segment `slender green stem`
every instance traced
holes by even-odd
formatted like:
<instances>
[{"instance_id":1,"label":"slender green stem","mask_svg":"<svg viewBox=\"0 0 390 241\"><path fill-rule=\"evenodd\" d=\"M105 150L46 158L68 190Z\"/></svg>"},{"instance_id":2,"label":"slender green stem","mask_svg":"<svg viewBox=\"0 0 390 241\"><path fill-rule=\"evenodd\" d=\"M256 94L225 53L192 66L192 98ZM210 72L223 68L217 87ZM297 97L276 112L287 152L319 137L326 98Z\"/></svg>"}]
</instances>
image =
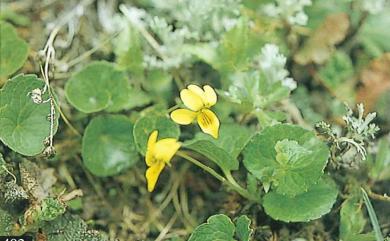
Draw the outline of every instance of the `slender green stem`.
<instances>
[{"instance_id":1,"label":"slender green stem","mask_svg":"<svg viewBox=\"0 0 390 241\"><path fill-rule=\"evenodd\" d=\"M186 153L181 151L179 151L175 154L189 161L197 166L201 168L210 174L223 183L226 183L227 181L224 177L219 174L213 169L205 165L199 161L194 158L190 156Z\"/></svg>"},{"instance_id":2,"label":"slender green stem","mask_svg":"<svg viewBox=\"0 0 390 241\"><path fill-rule=\"evenodd\" d=\"M369 215L373 229L374 229L374 233L377 241L383 241L384 239L381 231L380 228L378 220L372 205L366 192L362 187L361 190L363 195L363 199L364 201Z\"/></svg>"},{"instance_id":3,"label":"slender green stem","mask_svg":"<svg viewBox=\"0 0 390 241\"><path fill-rule=\"evenodd\" d=\"M253 201L258 202L258 198L257 198L250 194L248 190L240 186L236 181L232 175L231 172L224 172L224 173L226 177L229 182L230 183L235 187L234 190L236 191L242 196L248 199L249 200Z\"/></svg>"},{"instance_id":4,"label":"slender green stem","mask_svg":"<svg viewBox=\"0 0 390 241\"><path fill-rule=\"evenodd\" d=\"M169 113L178 108L180 106L177 104L173 106L167 110L167 113Z\"/></svg>"},{"instance_id":5,"label":"slender green stem","mask_svg":"<svg viewBox=\"0 0 390 241\"><path fill-rule=\"evenodd\" d=\"M228 186L235 191L241 195L249 200L256 201L256 198L251 195L248 191L240 186L235 180L232 176L230 172L224 172L226 178L217 173L215 170L205 165L199 161L194 158L190 156L186 153L182 151L179 151L175 154L187 160L206 171L224 184Z\"/></svg>"}]
</instances>

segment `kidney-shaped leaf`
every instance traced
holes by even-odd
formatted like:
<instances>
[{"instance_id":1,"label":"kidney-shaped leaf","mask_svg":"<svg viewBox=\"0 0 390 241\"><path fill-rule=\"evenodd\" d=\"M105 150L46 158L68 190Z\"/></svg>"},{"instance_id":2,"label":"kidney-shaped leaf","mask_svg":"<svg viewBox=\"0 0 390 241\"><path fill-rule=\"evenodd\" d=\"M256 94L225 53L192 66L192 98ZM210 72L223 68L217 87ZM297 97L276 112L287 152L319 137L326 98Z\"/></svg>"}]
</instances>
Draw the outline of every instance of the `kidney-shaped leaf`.
<instances>
[{"instance_id":1,"label":"kidney-shaped leaf","mask_svg":"<svg viewBox=\"0 0 390 241\"><path fill-rule=\"evenodd\" d=\"M14 73L16 71L23 65L27 58L28 54L28 46L26 42L21 38L17 34L15 29L12 25L5 22L0 21L0 77L7 76Z\"/></svg>"},{"instance_id":2,"label":"kidney-shaped leaf","mask_svg":"<svg viewBox=\"0 0 390 241\"><path fill-rule=\"evenodd\" d=\"M244 165L251 173L264 183L271 184L278 193L286 195L293 196L308 190L310 186L318 181L322 175L328 159L329 151L325 143L316 138L315 134L298 126L287 124L280 124L268 127L253 137L244 150Z\"/></svg>"},{"instance_id":3,"label":"kidney-shaped leaf","mask_svg":"<svg viewBox=\"0 0 390 241\"><path fill-rule=\"evenodd\" d=\"M138 156L132 134L133 127L130 121L126 116L120 115L108 115L106 116L100 116L95 118L90 122L85 131L82 144L82 155L84 164L94 175L101 176L109 176L117 174L123 170L135 164L138 159Z\"/></svg>"},{"instance_id":4,"label":"kidney-shaped leaf","mask_svg":"<svg viewBox=\"0 0 390 241\"><path fill-rule=\"evenodd\" d=\"M329 212L337 198L338 191L334 183L328 178L322 179L316 184L312 186L307 192L291 197L274 192L267 193L264 197L263 205L266 213L273 218L277 220L281 220L287 222L305 222L316 219Z\"/></svg>"},{"instance_id":5,"label":"kidney-shaped leaf","mask_svg":"<svg viewBox=\"0 0 390 241\"><path fill-rule=\"evenodd\" d=\"M65 88L66 95L69 102L77 109L83 112L88 113L96 112L104 110L111 112L115 112L124 108L128 105L130 89L130 86L124 73L116 69L113 64L103 61L95 62L88 65L80 71L73 75L68 81Z\"/></svg>"},{"instance_id":6,"label":"kidney-shaped leaf","mask_svg":"<svg viewBox=\"0 0 390 241\"><path fill-rule=\"evenodd\" d=\"M43 81L34 75L19 75L8 81L0 92L0 140L14 151L27 156L32 156L41 153L45 147L44 144L44 140L50 135L50 122L48 119L50 112L50 104L49 102L38 104L34 103L31 97L31 91L38 88L42 89L44 85ZM47 91L42 97L43 101L49 99ZM56 114L55 127L57 127L58 116Z\"/></svg>"}]
</instances>

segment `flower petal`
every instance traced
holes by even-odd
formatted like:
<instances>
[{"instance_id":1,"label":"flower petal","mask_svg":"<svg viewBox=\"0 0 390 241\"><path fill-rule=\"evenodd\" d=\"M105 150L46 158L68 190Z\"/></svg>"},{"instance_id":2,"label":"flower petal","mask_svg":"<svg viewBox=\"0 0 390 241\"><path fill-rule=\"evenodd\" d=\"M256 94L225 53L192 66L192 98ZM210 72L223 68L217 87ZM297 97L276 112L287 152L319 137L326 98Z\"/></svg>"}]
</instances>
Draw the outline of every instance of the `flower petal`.
<instances>
[{"instance_id":1,"label":"flower petal","mask_svg":"<svg viewBox=\"0 0 390 241\"><path fill-rule=\"evenodd\" d=\"M192 91L187 89L183 89L180 93L180 96L185 106L194 111L199 111L204 105L204 104L201 97L196 94L196 93Z\"/></svg>"},{"instance_id":2,"label":"flower petal","mask_svg":"<svg viewBox=\"0 0 390 241\"><path fill-rule=\"evenodd\" d=\"M218 135L220 123L217 117L212 111L208 109L203 109L200 114L198 114L197 120L199 125L203 132L209 134L215 138L217 139L218 137Z\"/></svg>"},{"instance_id":3,"label":"flower petal","mask_svg":"<svg viewBox=\"0 0 390 241\"><path fill-rule=\"evenodd\" d=\"M152 192L154 189L157 181L161 172L165 166L165 163L160 161L161 162L158 162L154 165L148 168L145 174L147 182L147 188L149 192Z\"/></svg>"},{"instance_id":4,"label":"flower petal","mask_svg":"<svg viewBox=\"0 0 390 241\"><path fill-rule=\"evenodd\" d=\"M163 163L169 163L172 158L180 147L181 145L182 144L175 139L173 138L164 138L166 139L162 139L157 142L155 148L155 158L156 158L165 162Z\"/></svg>"},{"instance_id":5,"label":"flower petal","mask_svg":"<svg viewBox=\"0 0 390 241\"><path fill-rule=\"evenodd\" d=\"M154 155L155 151L155 147L158 135L158 131L156 130L150 134L150 135L148 139L147 146L146 154L145 157L145 161L148 167L154 164L156 160L155 161Z\"/></svg>"},{"instance_id":6,"label":"flower petal","mask_svg":"<svg viewBox=\"0 0 390 241\"><path fill-rule=\"evenodd\" d=\"M208 108L216 104L217 100L217 96L216 93L212 87L208 85L206 85L202 88L204 89L205 97L206 101L205 102Z\"/></svg>"},{"instance_id":7,"label":"flower petal","mask_svg":"<svg viewBox=\"0 0 390 241\"><path fill-rule=\"evenodd\" d=\"M176 110L172 111L170 115L173 121L177 123L182 125L186 125L191 124L196 117L197 113L190 110L184 109L178 109Z\"/></svg>"},{"instance_id":8,"label":"flower petal","mask_svg":"<svg viewBox=\"0 0 390 241\"><path fill-rule=\"evenodd\" d=\"M187 89L188 89L193 92L201 98L204 103L207 101L204 90L198 86L193 84L189 85L188 85Z\"/></svg>"}]
</instances>

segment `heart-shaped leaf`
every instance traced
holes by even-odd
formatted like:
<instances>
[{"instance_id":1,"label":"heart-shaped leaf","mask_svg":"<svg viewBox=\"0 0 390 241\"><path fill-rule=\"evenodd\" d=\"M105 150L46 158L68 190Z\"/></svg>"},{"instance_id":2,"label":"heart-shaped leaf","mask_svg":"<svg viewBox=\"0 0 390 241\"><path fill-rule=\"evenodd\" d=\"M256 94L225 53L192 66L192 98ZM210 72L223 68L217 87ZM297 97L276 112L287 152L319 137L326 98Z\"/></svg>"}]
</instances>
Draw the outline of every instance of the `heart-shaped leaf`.
<instances>
[{"instance_id":1,"label":"heart-shaped leaf","mask_svg":"<svg viewBox=\"0 0 390 241\"><path fill-rule=\"evenodd\" d=\"M34 75L19 75L8 81L0 92L0 140L14 151L27 156L32 156L41 153L45 147L44 142L50 133L50 122L48 119L50 112L50 103L46 102L38 104L34 103L31 96L31 92L36 89L43 89L44 83L41 79L39 79ZM47 100L49 97L47 92L42 96L42 100ZM58 115L56 115L55 124L55 132L58 122Z\"/></svg>"},{"instance_id":2,"label":"heart-shaped leaf","mask_svg":"<svg viewBox=\"0 0 390 241\"><path fill-rule=\"evenodd\" d=\"M133 130L133 126L128 118L122 115L108 115L106 116L100 116L95 118L90 122L85 131L82 144L82 155L84 164L94 175L101 176L112 176L133 165L139 160L132 134Z\"/></svg>"},{"instance_id":3,"label":"heart-shaped leaf","mask_svg":"<svg viewBox=\"0 0 390 241\"><path fill-rule=\"evenodd\" d=\"M0 21L0 77L2 77L10 75L17 71L21 67L22 67L27 58L28 54L28 46L26 42L21 38L17 34L16 30L12 25L5 22Z\"/></svg>"},{"instance_id":4,"label":"heart-shaped leaf","mask_svg":"<svg viewBox=\"0 0 390 241\"><path fill-rule=\"evenodd\" d=\"M83 112L88 113L96 112L104 110L111 112L116 112L128 106L129 99L131 99L130 92L131 89L127 79L124 73L116 69L113 64L103 61L95 62L88 65L80 71L73 75L68 81L65 88L66 95L69 102L77 109Z\"/></svg>"},{"instance_id":5,"label":"heart-shaped leaf","mask_svg":"<svg viewBox=\"0 0 390 241\"><path fill-rule=\"evenodd\" d=\"M328 178L322 179L316 184L311 186L311 188L306 192L299 194L294 197L291 197L274 192L267 193L264 197L263 205L266 213L273 218L277 220L281 220L287 222L305 222L316 219L329 212L337 198L338 191L334 183Z\"/></svg>"},{"instance_id":6,"label":"heart-shaped leaf","mask_svg":"<svg viewBox=\"0 0 390 241\"><path fill-rule=\"evenodd\" d=\"M318 181L322 175L329 156L329 151L327 145L318 139L313 132L304 129L298 126L287 124L280 124L268 127L253 137L244 150L244 164L247 169L262 182L267 184L271 184L278 193L291 196L307 191L309 187Z\"/></svg>"},{"instance_id":7,"label":"heart-shaped leaf","mask_svg":"<svg viewBox=\"0 0 390 241\"><path fill-rule=\"evenodd\" d=\"M138 150L144 156L146 152L147 141L150 135L154 130L158 130L159 139L168 138L178 138L180 134L180 130L178 126L165 115L161 113L158 113L154 111L151 111L142 116L137 120L135 124L133 133L135 142Z\"/></svg>"}]
</instances>

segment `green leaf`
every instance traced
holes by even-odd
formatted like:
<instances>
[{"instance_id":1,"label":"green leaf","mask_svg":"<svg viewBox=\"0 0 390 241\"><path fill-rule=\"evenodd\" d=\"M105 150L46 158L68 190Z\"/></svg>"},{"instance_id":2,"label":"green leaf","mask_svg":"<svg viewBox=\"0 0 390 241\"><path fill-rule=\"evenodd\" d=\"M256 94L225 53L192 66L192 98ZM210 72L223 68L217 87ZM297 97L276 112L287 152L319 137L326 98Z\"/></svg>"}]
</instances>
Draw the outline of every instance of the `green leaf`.
<instances>
[{"instance_id":1,"label":"green leaf","mask_svg":"<svg viewBox=\"0 0 390 241\"><path fill-rule=\"evenodd\" d=\"M129 95L131 89L127 79L124 73L116 69L113 64L103 61L91 63L75 74L70 78L66 84L65 89L66 96L69 102L78 110L87 113L91 113L105 110L111 112L116 112L125 108L131 98Z\"/></svg>"},{"instance_id":2,"label":"green leaf","mask_svg":"<svg viewBox=\"0 0 390 241\"><path fill-rule=\"evenodd\" d=\"M375 239L372 234L365 234L362 236L361 232L363 232L366 222L362 210L362 203L360 199L353 195L345 200L341 206L340 215L340 219L339 234L340 240L345 241L365 240L370 241L368 240L374 241Z\"/></svg>"},{"instance_id":3,"label":"green leaf","mask_svg":"<svg viewBox=\"0 0 390 241\"><path fill-rule=\"evenodd\" d=\"M88 229L87 225L80 217L67 213L61 216L50 222L47 222L43 225L42 230L43 234L46 234L47 240L54 241L86 241L84 240L93 241L99 241L108 240L102 236L104 235L98 233L97 231L89 230Z\"/></svg>"},{"instance_id":4,"label":"green leaf","mask_svg":"<svg viewBox=\"0 0 390 241\"><path fill-rule=\"evenodd\" d=\"M218 214L208 218L207 223L202 224L195 229L188 240L189 241L236 241L233 237L235 230L234 224L232 222L227 216L222 214Z\"/></svg>"},{"instance_id":5,"label":"green leaf","mask_svg":"<svg viewBox=\"0 0 390 241\"><path fill-rule=\"evenodd\" d=\"M280 124L268 127L253 137L244 150L244 164L247 169L262 182L267 183L272 183L274 189L279 193L284 195L293 196L305 192L314 184L319 180L322 175L329 156L329 151L327 145L318 139L313 132L304 129L298 126L287 124Z\"/></svg>"},{"instance_id":6,"label":"green leaf","mask_svg":"<svg viewBox=\"0 0 390 241\"><path fill-rule=\"evenodd\" d=\"M22 67L27 58L28 54L28 46L26 42L21 38L17 34L16 30L12 25L2 21L0 21L0 77L4 77L15 73L18 69Z\"/></svg>"},{"instance_id":7,"label":"green leaf","mask_svg":"<svg viewBox=\"0 0 390 241\"><path fill-rule=\"evenodd\" d=\"M388 40L390 37L390 33L387 28L390 24L390 17L388 13L390 8L388 4L385 10L378 14L373 15L369 15L365 23L362 27L361 31L359 31L358 39L363 45L367 51L371 56L378 57L384 53L390 51L390 43Z\"/></svg>"},{"instance_id":8,"label":"green leaf","mask_svg":"<svg viewBox=\"0 0 390 241\"><path fill-rule=\"evenodd\" d=\"M290 93L290 89L283 85L281 81L274 82L273 80L267 78L262 72L258 71L250 71L248 72L243 72L234 74L229 76L229 82L233 83L229 86L228 92L220 91L219 92L223 97L232 102L236 103L245 108L247 108L251 111L256 108L264 112L263 110L288 97Z\"/></svg>"},{"instance_id":9,"label":"green leaf","mask_svg":"<svg viewBox=\"0 0 390 241\"><path fill-rule=\"evenodd\" d=\"M132 108L144 106L148 104L152 101L150 96L146 93L143 91L139 89L131 89L129 93L129 98L130 98L126 105L125 104L124 109L132 109Z\"/></svg>"},{"instance_id":10,"label":"green leaf","mask_svg":"<svg viewBox=\"0 0 390 241\"><path fill-rule=\"evenodd\" d=\"M217 146L223 149L232 157L235 159L237 158L252 136L252 131L245 127L237 124L231 123L227 124L223 123L220 128L219 135L218 139L216 139L207 134L201 133L196 134L195 140L206 140L211 142Z\"/></svg>"},{"instance_id":11,"label":"green leaf","mask_svg":"<svg viewBox=\"0 0 390 241\"><path fill-rule=\"evenodd\" d=\"M129 70L135 78L142 78L144 70L143 63L143 55L139 32L130 25L123 28L123 30L114 41L114 51L117 56L117 62L119 67L125 69Z\"/></svg>"},{"instance_id":12,"label":"green leaf","mask_svg":"<svg viewBox=\"0 0 390 241\"><path fill-rule=\"evenodd\" d=\"M11 6L5 6L5 8L2 8L0 12L0 21L2 20L13 23L14 24L17 26L28 27L31 23L30 17L20 12L16 12Z\"/></svg>"},{"instance_id":13,"label":"green leaf","mask_svg":"<svg viewBox=\"0 0 390 241\"><path fill-rule=\"evenodd\" d=\"M316 219L329 212L337 197L338 191L334 183L328 178L326 179L322 179L316 184L311 186L311 188L306 192L299 194L294 197L291 197L274 192L270 192L265 195L263 205L266 213L274 219L289 222L305 222Z\"/></svg>"},{"instance_id":14,"label":"green leaf","mask_svg":"<svg viewBox=\"0 0 390 241\"><path fill-rule=\"evenodd\" d=\"M15 223L13 220L12 216L7 212L0 208L0 236L3 235L3 236L10 235L13 228L13 226Z\"/></svg>"},{"instance_id":15,"label":"green leaf","mask_svg":"<svg viewBox=\"0 0 390 241\"><path fill-rule=\"evenodd\" d=\"M211 161L217 164L223 171L237 170L239 165L238 161L235 159L227 152L223 149L214 144L213 142L205 140L195 140L197 139L186 142L183 146L184 147L199 153L206 157Z\"/></svg>"},{"instance_id":16,"label":"green leaf","mask_svg":"<svg viewBox=\"0 0 390 241\"><path fill-rule=\"evenodd\" d=\"M236 226L236 236L238 237L239 241L249 241L253 231L250 227L251 221L247 216L243 215L241 216L235 220Z\"/></svg>"},{"instance_id":17,"label":"green leaf","mask_svg":"<svg viewBox=\"0 0 390 241\"><path fill-rule=\"evenodd\" d=\"M150 95L153 99L155 103L166 103L175 97L173 97L172 80L173 79L171 75L165 71L156 69L157 70L154 70L148 71L145 81L142 84L145 89Z\"/></svg>"},{"instance_id":18,"label":"green leaf","mask_svg":"<svg viewBox=\"0 0 390 241\"><path fill-rule=\"evenodd\" d=\"M213 65L217 60L217 50L212 44L208 43L198 43L196 44L188 44L184 45L184 50L189 53L195 56L205 62L211 65Z\"/></svg>"},{"instance_id":19,"label":"green leaf","mask_svg":"<svg viewBox=\"0 0 390 241\"><path fill-rule=\"evenodd\" d=\"M219 215L214 215L208 218L207 222L200 225L196 228L188 240L189 241L237 241L234 237L238 237L238 241L249 241L253 231L250 227L251 220L247 216L243 215L236 219L234 224L228 216L221 214L217 214Z\"/></svg>"},{"instance_id":20,"label":"green leaf","mask_svg":"<svg viewBox=\"0 0 390 241\"><path fill-rule=\"evenodd\" d=\"M221 167L224 171L237 170L239 165L237 158L240 153L249 140L251 136L250 130L242 126L235 124L222 124L220 130L218 139L215 139L206 134L202 133L198 133L194 139L186 142L183 146L187 148L197 152L203 155Z\"/></svg>"},{"instance_id":21,"label":"green leaf","mask_svg":"<svg viewBox=\"0 0 390 241\"><path fill-rule=\"evenodd\" d=\"M258 38L250 28L249 25L248 20L243 19L233 28L225 33L217 50L217 57L212 65L223 74L227 74L232 72L236 72L246 70L253 56L259 53L261 45Z\"/></svg>"},{"instance_id":22,"label":"green leaf","mask_svg":"<svg viewBox=\"0 0 390 241\"><path fill-rule=\"evenodd\" d=\"M50 122L48 119L50 112L50 104L49 102L38 104L34 103L30 95L31 91L38 88L43 90L44 82L40 79L39 79L34 75L19 75L8 81L0 91L0 139L4 144L8 146L13 150L21 154L28 156L33 156L42 152L45 148L44 141L50 134ZM47 91L41 98L46 101L49 97ZM56 114L55 127L55 132L58 124L58 114Z\"/></svg>"},{"instance_id":23,"label":"green leaf","mask_svg":"<svg viewBox=\"0 0 390 241\"><path fill-rule=\"evenodd\" d=\"M370 155L368 159L368 162L370 166L369 176L374 180L386 180L390 179L390 144L388 140L384 137L379 140L378 145L378 150L376 154L375 159Z\"/></svg>"},{"instance_id":24,"label":"green leaf","mask_svg":"<svg viewBox=\"0 0 390 241\"><path fill-rule=\"evenodd\" d=\"M128 118L122 115L108 115L106 116L100 116L95 118L90 122L85 131L82 143L82 155L84 164L94 175L101 176L111 176L117 174L123 170L132 166L139 160L132 134L133 130L133 126Z\"/></svg>"},{"instance_id":25,"label":"green leaf","mask_svg":"<svg viewBox=\"0 0 390 241\"><path fill-rule=\"evenodd\" d=\"M313 96L317 97L315 96L317 95L310 94L306 87L302 86L298 86L298 87L292 94L292 99L295 105L298 107L304 118L304 120L312 125L319 122L323 119L322 115L317 112L313 106Z\"/></svg>"},{"instance_id":26,"label":"green leaf","mask_svg":"<svg viewBox=\"0 0 390 241\"><path fill-rule=\"evenodd\" d=\"M65 204L62 203L57 199L50 197L44 199L40 202L36 202L33 206L32 204L29 209L25 212L25 217L22 222L22 224L26 227L38 227L44 224L45 221L51 221L55 219L65 213L66 209Z\"/></svg>"},{"instance_id":27,"label":"green leaf","mask_svg":"<svg viewBox=\"0 0 390 241\"><path fill-rule=\"evenodd\" d=\"M64 213L65 213L66 210L65 205L61 203L56 199L50 197L43 200L40 206L40 212L38 218L38 220L46 221L50 221L53 220Z\"/></svg>"},{"instance_id":28,"label":"green leaf","mask_svg":"<svg viewBox=\"0 0 390 241\"><path fill-rule=\"evenodd\" d=\"M343 52L336 51L329 59L324 67L321 68L319 72L319 76L322 81L327 88L331 90L331 92L337 96L341 99L348 100L354 98L354 93L351 84L354 84L350 80L354 73L354 69L351 60L348 55Z\"/></svg>"},{"instance_id":29,"label":"green leaf","mask_svg":"<svg viewBox=\"0 0 390 241\"><path fill-rule=\"evenodd\" d=\"M375 105L375 108L374 108L377 112L377 116L385 122L388 123L390 123L390 115L388 115L388 108L390 105L390 91L386 91L380 95L378 100Z\"/></svg>"},{"instance_id":30,"label":"green leaf","mask_svg":"<svg viewBox=\"0 0 390 241\"><path fill-rule=\"evenodd\" d=\"M154 130L158 130L158 139L169 138L175 138L177 139L180 135L180 130L178 126L173 122L163 113L158 113L154 111L151 111L140 117L135 123L133 133L136 146L139 152L144 156L146 152L147 142L149 136Z\"/></svg>"}]
</instances>

